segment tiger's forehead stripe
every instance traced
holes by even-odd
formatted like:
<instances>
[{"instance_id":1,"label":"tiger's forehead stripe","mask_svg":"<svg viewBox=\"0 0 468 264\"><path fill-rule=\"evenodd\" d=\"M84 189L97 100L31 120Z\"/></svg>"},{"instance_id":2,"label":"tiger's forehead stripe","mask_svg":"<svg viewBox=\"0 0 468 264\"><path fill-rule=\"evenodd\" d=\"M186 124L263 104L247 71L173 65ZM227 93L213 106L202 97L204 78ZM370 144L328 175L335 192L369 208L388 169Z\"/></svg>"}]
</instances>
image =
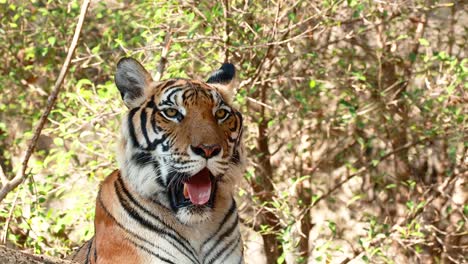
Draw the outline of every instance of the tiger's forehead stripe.
<instances>
[{"instance_id":1,"label":"tiger's forehead stripe","mask_svg":"<svg viewBox=\"0 0 468 264\"><path fill-rule=\"evenodd\" d=\"M216 91L218 90L213 89L210 94L213 100L215 105L218 106L220 106L224 104L224 101L221 96L219 92Z\"/></svg>"},{"instance_id":2,"label":"tiger's forehead stripe","mask_svg":"<svg viewBox=\"0 0 468 264\"><path fill-rule=\"evenodd\" d=\"M160 97L160 101L159 105L163 105L172 106L178 105L180 106L184 104L192 104L200 100L208 102L212 102L216 106L220 105L223 101L221 96L216 89L202 83L191 81L183 80L185 81L179 80L169 87L165 87Z\"/></svg>"},{"instance_id":3,"label":"tiger's forehead stripe","mask_svg":"<svg viewBox=\"0 0 468 264\"><path fill-rule=\"evenodd\" d=\"M164 105L173 106L177 104L176 101L175 99L174 101L174 96L179 92L184 89L184 87L177 86L171 87L165 89L165 90L161 96L159 105Z\"/></svg>"}]
</instances>

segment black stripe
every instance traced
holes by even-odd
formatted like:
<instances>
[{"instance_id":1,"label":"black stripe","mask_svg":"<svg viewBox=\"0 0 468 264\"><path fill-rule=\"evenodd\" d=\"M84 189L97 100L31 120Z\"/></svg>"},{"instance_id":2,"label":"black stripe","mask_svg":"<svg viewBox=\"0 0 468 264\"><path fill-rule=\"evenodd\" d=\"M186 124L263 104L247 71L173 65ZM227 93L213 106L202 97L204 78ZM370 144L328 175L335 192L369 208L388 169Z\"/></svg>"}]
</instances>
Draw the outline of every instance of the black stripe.
<instances>
[{"instance_id":1,"label":"black stripe","mask_svg":"<svg viewBox=\"0 0 468 264\"><path fill-rule=\"evenodd\" d=\"M165 134L161 136L161 139L157 139L150 143L146 149L144 150L151 151L155 150L158 145L164 143L164 142L167 138L167 134L166 136ZM164 144L163 145L163 150L166 151L168 151L167 150Z\"/></svg>"},{"instance_id":2,"label":"black stripe","mask_svg":"<svg viewBox=\"0 0 468 264\"><path fill-rule=\"evenodd\" d=\"M142 237L126 228L119 222L115 218L107 209L104 205L101 199L100 194L99 192L98 194L97 201L104 211L108 217L112 219L118 226L129 234L150 245L162 251L167 254L173 258L174 258L174 256L162 248L159 247ZM161 260L167 262L165 263L175 264L175 263L163 257L159 256L159 255L136 243L135 241L129 240L132 244Z\"/></svg>"},{"instance_id":3,"label":"black stripe","mask_svg":"<svg viewBox=\"0 0 468 264\"><path fill-rule=\"evenodd\" d=\"M159 105L165 105L172 106L175 104L171 101L171 97L177 92L183 89L182 87L176 86L174 87L170 87L166 90L170 90L169 94L166 97L167 99L161 102Z\"/></svg>"},{"instance_id":4,"label":"black stripe","mask_svg":"<svg viewBox=\"0 0 468 264\"><path fill-rule=\"evenodd\" d=\"M164 85L164 87L168 87L168 86L172 85L178 81L180 79L171 79L173 80L168 80Z\"/></svg>"},{"instance_id":5,"label":"black stripe","mask_svg":"<svg viewBox=\"0 0 468 264\"><path fill-rule=\"evenodd\" d=\"M136 113L140 108L138 107L133 109L129 112L128 119L128 128L130 136L130 138L132 142L135 147L140 147L137 138L135 134L135 130L133 122L133 118Z\"/></svg>"},{"instance_id":6,"label":"black stripe","mask_svg":"<svg viewBox=\"0 0 468 264\"><path fill-rule=\"evenodd\" d=\"M147 214L163 225L170 230L174 231L175 234L186 243L190 246L190 242L183 236L162 220L159 216L155 215L136 201L135 199L130 193L126 187L120 174L117 180L121 188L121 189L125 195L130 201L131 202L145 213ZM193 247L191 251L194 251Z\"/></svg>"},{"instance_id":7,"label":"black stripe","mask_svg":"<svg viewBox=\"0 0 468 264\"><path fill-rule=\"evenodd\" d=\"M160 104L159 102L159 106L165 105L169 106L173 106L174 105L171 101L167 100L162 101Z\"/></svg>"},{"instance_id":8,"label":"black stripe","mask_svg":"<svg viewBox=\"0 0 468 264\"><path fill-rule=\"evenodd\" d=\"M203 252L203 248L207 245L207 243L211 241L211 239L217 236L220 232L222 228L230 216L235 212L236 208L236 204L233 198L231 205L231 206L218 227L218 228L213 235L212 235L207 239L204 241L201 248Z\"/></svg>"},{"instance_id":9,"label":"black stripe","mask_svg":"<svg viewBox=\"0 0 468 264\"><path fill-rule=\"evenodd\" d=\"M130 194L125 188L122 180L120 176L118 180L114 185L119 201L121 205L131 217L141 224L145 227L157 233L167 236L171 238L191 254L191 256L187 255L185 251L179 250L181 253L194 262L198 263L196 256L195 251L188 241L183 237L176 231L172 229L169 225L165 224L160 218L151 213L145 208L138 204ZM133 205L135 205L147 214L158 220L158 222L165 226L169 230L174 231L178 236L175 235L154 225L145 219L137 212L133 209L129 203L125 199L120 191L126 194L128 198ZM173 248L178 248L176 244L171 241L167 241L175 247ZM186 244L182 243L179 239L185 240Z\"/></svg>"},{"instance_id":10,"label":"black stripe","mask_svg":"<svg viewBox=\"0 0 468 264\"><path fill-rule=\"evenodd\" d=\"M155 160L151 163L153 164L153 168L155 171L156 176L157 174L156 180L158 184L166 188L167 187L163 180L161 176L162 176L160 168L160 163L156 160Z\"/></svg>"},{"instance_id":11,"label":"black stripe","mask_svg":"<svg viewBox=\"0 0 468 264\"><path fill-rule=\"evenodd\" d=\"M156 105L154 101L155 97L154 95L153 95L150 100L146 105L146 108L150 108L155 109L156 107Z\"/></svg>"},{"instance_id":12,"label":"black stripe","mask_svg":"<svg viewBox=\"0 0 468 264\"><path fill-rule=\"evenodd\" d=\"M242 126L243 124L243 117L241 113L237 111L236 112L235 111L236 115L239 119L239 125Z\"/></svg>"},{"instance_id":13,"label":"black stripe","mask_svg":"<svg viewBox=\"0 0 468 264\"><path fill-rule=\"evenodd\" d=\"M195 92L191 91L193 92L189 93L187 92L192 90L187 90L187 91L183 93L182 98L183 101L186 102L184 101L189 101L191 98L196 96Z\"/></svg>"},{"instance_id":14,"label":"black stripe","mask_svg":"<svg viewBox=\"0 0 468 264\"><path fill-rule=\"evenodd\" d=\"M94 237L84 243L75 251L71 257L71 260L74 260L79 252L86 246L88 245L88 244Z\"/></svg>"},{"instance_id":15,"label":"black stripe","mask_svg":"<svg viewBox=\"0 0 468 264\"><path fill-rule=\"evenodd\" d=\"M184 87L172 87L167 89L172 91L165 97L171 99L172 96L176 93L184 89L182 88Z\"/></svg>"},{"instance_id":16,"label":"black stripe","mask_svg":"<svg viewBox=\"0 0 468 264\"><path fill-rule=\"evenodd\" d=\"M98 257L97 250L97 244L95 244L94 249L94 263L97 263L97 255Z\"/></svg>"},{"instance_id":17,"label":"black stripe","mask_svg":"<svg viewBox=\"0 0 468 264\"><path fill-rule=\"evenodd\" d=\"M238 164L240 163L240 154L238 150L236 149L235 148L233 154L231 158L231 162L237 165Z\"/></svg>"},{"instance_id":18,"label":"black stripe","mask_svg":"<svg viewBox=\"0 0 468 264\"><path fill-rule=\"evenodd\" d=\"M88 264L89 262L89 257L91 249L92 243L94 241L88 241L90 242L88 246L87 251L86 257L85 264Z\"/></svg>"},{"instance_id":19,"label":"black stripe","mask_svg":"<svg viewBox=\"0 0 468 264\"><path fill-rule=\"evenodd\" d=\"M151 122L150 120L152 127L153 131L156 135L158 132L158 131L162 130L161 128L157 126L156 121L156 115L157 109L155 108L151 114Z\"/></svg>"},{"instance_id":20,"label":"black stripe","mask_svg":"<svg viewBox=\"0 0 468 264\"><path fill-rule=\"evenodd\" d=\"M209 262L209 264L211 264L216 260L225 252L227 252L223 259L222 259L220 263L224 263L227 258L232 255L235 249L237 249L238 246L240 242L240 235L238 235L234 238L226 245L224 247L225 250L220 250Z\"/></svg>"},{"instance_id":21,"label":"black stripe","mask_svg":"<svg viewBox=\"0 0 468 264\"><path fill-rule=\"evenodd\" d=\"M149 164L153 162L153 158L150 152L141 152L141 151L132 155L132 158L133 162L140 166L148 165Z\"/></svg>"},{"instance_id":22,"label":"black stripe","mask_svg":"<svg viewBox=\"0 0 468 264\"><path fill-rule=\"evenodd\" d=\"M165 153L166 152L170 149L170 145L168 140L166 143L167 144L164 144L164 140L168 137L165 135L161 138L162 149Z\"/></svg>"},{"instance_id":23,"label":"black stripe","mask_svg":"<svg viewBox=\"0 0 468 264\"><path fill-rule=\"evenodd\" d=\"M221 244L221 241L233 233L238 226L238 216L236 213L236 217L233 224L221 235L219 237L213 244L210 249L205 252L208 252L208 255L205 256L205 258L208 258L210 254L210 253L214 252L214 249Z\"/></svg>"},{"instance_id":24,"label":"black stripe","mask_svg":"<svg viewBox=\"0 0 468 264\"><path fill-rule=\"evenodd\" d=\"M147 128L147 114L146 109L142 109L140 116L140 129L143 134L144 137L147 143L147 147L148 146L152 143L151 142L148 135Z\"/></svg>"},{"instance_id":25,"label":"black stripe","mask_svg":"<svg viewBox=\"0 0 468 264\"><path fill-rule=\"evenodd\" d=\"M130 240L130 242L137 247L142 250L148 253L149 254L154 256L160 260L166 263L172 264L176 264L174 262L168 259L158 255L159 254L156 254L147 248L143 246L138 244L135 242ZM172 258L176 258L175 257L169 254Z\"/></svg>"},{"instance_id":26,"label":"black stripe","mask_svg":"<svg viewBox=\"0 0 468 264\"><path fill-rule=\"evenodd\" d=\"M128 201L124 201L124 197L122 197L119 191L119 186L115 186L115 190L118 196L120 203L122 206L127 212L133 218L141 224L146 227L153 231L154 231L163 235L169 235L170 237L169 233L164 231L164 230L153 225L142 217L135 211L131 207L128 203ZM178 251L182 253L182 254L192 261L194 261L195 256L193 255L192 254L193 258L192 258L183 251ZM173 242L166 240L175 248L177 248L175 244ZM178 240L177 239L173 237L174 241L178 242ZM180 245L184 246L183 244Z\"/></svg>"},{"instance_id":27,"label":"black stripe","mask_svg":"<svg viewBox=\"0 0 468 264\"><path fill-rule=\"evenodd\" d=\"M241 123L240 119L239 119L234 116L233 115L234 120L233 118L234 122L233 120L234 123L234 126L231 128L230 129L231 132L235 132L239 127L239 123Z\"/></svg>"}]
</instances>

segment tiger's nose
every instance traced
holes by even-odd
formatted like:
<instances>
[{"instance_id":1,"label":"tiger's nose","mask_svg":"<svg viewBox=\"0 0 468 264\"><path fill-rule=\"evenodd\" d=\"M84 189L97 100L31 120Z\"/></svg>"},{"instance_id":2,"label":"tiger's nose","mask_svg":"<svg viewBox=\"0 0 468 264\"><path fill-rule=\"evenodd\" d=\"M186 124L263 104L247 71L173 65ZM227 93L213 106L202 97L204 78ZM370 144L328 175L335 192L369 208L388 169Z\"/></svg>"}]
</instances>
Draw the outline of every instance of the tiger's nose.
<instances>
[{"instance_id":1,"label":"tiger's nose","mask_svg":"<svg viewBox=\"0 0 468 264\"><path fill-rule=\"evenodd\" d=\"M206 144L201 144L197 146L191 146L192 151L196 154L205 158L208 159L219 154L220 153L222 148L221 147L219 144L214 144L210 145Z\"/></svg>"}]
</instances>

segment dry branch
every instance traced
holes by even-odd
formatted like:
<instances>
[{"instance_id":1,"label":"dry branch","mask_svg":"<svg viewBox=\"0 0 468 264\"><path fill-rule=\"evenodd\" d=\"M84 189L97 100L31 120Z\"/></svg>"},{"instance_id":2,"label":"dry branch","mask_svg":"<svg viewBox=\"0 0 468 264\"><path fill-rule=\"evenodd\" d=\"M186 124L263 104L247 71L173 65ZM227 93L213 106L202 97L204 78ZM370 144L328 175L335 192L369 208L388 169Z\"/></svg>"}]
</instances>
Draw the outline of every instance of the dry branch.
<instances>
[{"instance_id":1,"label":"dry branch","mask_svg":"<svg viewBox=\"0 0 468 264\"><path fill-rule=\"evenodd\" d=\"M230 36L230 32L229 23L230 17L229 6L229 2L228 0L224 0L222 1L223 5L224 27L224 33L223 37L224 45L223 50L224 48L224 63L229 62L229 56Z\"/></svg>"},{"instance_id":2,"label":"dry branch","mask_svg":"<svg viewBox=\"0 0 468 264\"><path fill-rule=\"evenodd\" d=\"M0 171L2 182L2 187L0 191L0 203L6 196L6 195L22 183L27 177L26 171L28 167L28 163L31 156L35 149L39 137L58 96L61 87L69 68L70 62L72 58L78 42L86 13L89 6L90 0L84 0L81 9L78 22L75 31L72 42L70 46L64 63L62 67L58 78L48 99L45 111L43 113L35 129L34 134L24 155L21 163L21 167L13 179L3 182L8 178L3 175L3 170Z\"/></svg>"},{"instance_id":3,"label":"dry branch","mask_svg":"<svg viewBox=\"0 0 468 264\"><path fill-rule=\"evenodd\" d=\"M323 195L322 195L314 201L312 207L322 200L328 197L341 187L346 183L355 177L367 171L371 168L375 166L371 161L370 163L365 166L364 166L359 169L354 173L350 175L343 180L338 183L333 187L327 191L328 192ZM417 141L408 143L403 146L388 153L381 157L378 161L378 163L379 163L385 160L390 157L417 145L421 144L429 140L429 138L425 138ZM309 210L311 209L310 207Z\"/></svg>"},{"instance_id":4,"label":"dry branch","mask_svg":"<svg viewBox=\"0 0 468 264\"><path fill-rule=\"evenodd\" d=\"M160 81L162 77L168 60L167 59L167 55L169 51L172 40L172 28L169 28L169 29L165 36L164 41L164 45L161 53L161 57L160 62L157 68L157 72L155 77L155 81Z\"/></svg>"},{"instance_id":5,"label":"dry branch","mask_svg":"<svg viewBox=\"0 0 468 264\"><path fill-rule=\"evenodd\" d=\"M395 224L391 227L388 235L384 236L379 236L370 242L367 248L375 247L381 244L385 241L390 238L396 240L395 235L400 232L401 228L407 225L419 216L423 212L425 207L423 206L411 214L406 217L401 221ZM431 204L433 201L446 193L449 186L454 183L458 179L459 179L457 175L447 178L443 184L438 188L436 193L432 195L426 200L425 204ZM361 248L363 249L355 251L352 257L349 257L343 260L340 264L346 264L351 262L366 252L366 248ZM458 174L462 175L465 171L463 171Z\"/></svg>"}]
</instances>

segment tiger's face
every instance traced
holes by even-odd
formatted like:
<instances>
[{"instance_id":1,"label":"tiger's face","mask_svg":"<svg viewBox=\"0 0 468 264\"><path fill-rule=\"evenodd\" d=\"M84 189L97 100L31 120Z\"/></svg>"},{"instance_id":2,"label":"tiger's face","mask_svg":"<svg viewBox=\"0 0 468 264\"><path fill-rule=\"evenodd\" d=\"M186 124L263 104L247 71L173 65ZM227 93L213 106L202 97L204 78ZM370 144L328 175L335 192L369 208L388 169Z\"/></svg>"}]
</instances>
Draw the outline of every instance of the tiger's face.
<instances>
[{"instance_id":1,"label":"tiger's face","mask_svg":"<svg viewBox=\"0 0 468 264\"><path fill-rule=\"evenodd\" d=\"M124 119L122 128L123 138L119 158L122 174L137 194L172 211L180 222L187 224L199 223L211 219L232 197L233 186L242 173L243 161L241 140L242 132L242 115L230 105L231 84L234 74L234 67L230 64L226 64L213 74L206 83L194 80L176 79L155 83L147 71L136 60L125 58L117 64L116 83L126 104L129 108L129 112Z\"/></svg>"}]
</instances>

